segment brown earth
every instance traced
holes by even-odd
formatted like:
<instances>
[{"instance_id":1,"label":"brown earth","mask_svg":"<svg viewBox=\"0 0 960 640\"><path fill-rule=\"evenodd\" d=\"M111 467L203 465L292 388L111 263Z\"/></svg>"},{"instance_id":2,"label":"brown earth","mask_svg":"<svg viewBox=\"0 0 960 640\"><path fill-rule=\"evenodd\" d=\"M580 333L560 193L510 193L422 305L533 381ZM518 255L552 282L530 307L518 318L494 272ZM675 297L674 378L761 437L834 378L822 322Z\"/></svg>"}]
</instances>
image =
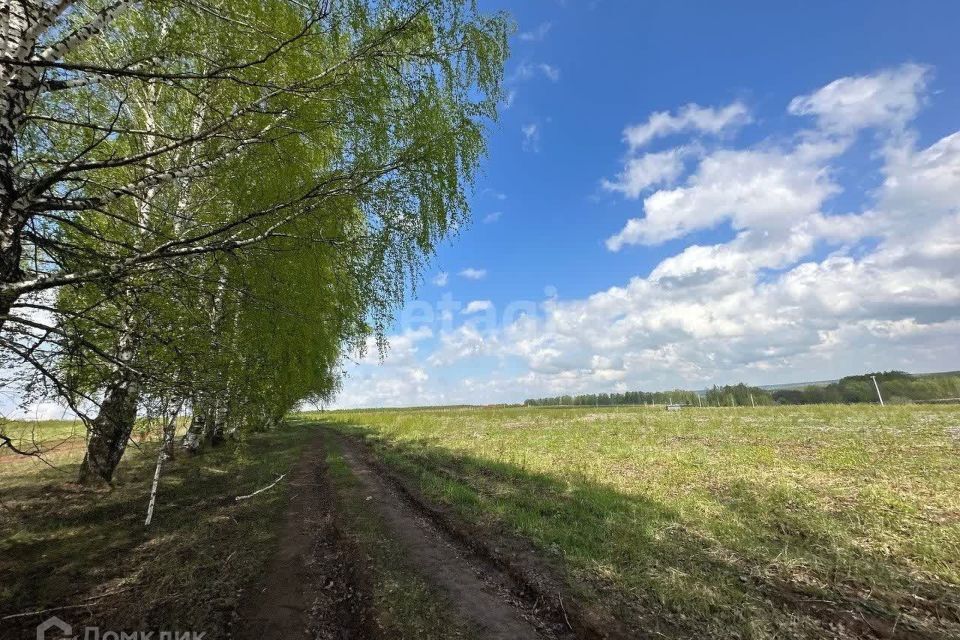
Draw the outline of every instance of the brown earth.
<instances>
[{"instance_id":1,"label":"brown earth","mask_svg":"<svg viewBox=\"0 0 960 640\"><path fill-rule=\"evenodd\" d=\"M422 496L413 482L388 468L361 440L322 428L293 473L291 499L278 553L268 568L261 590L255 593L234 629L241 629L240 639L353 638L379 638L370 593L370 559L356 549L347 529L338 527L337 496L329 484L325 459L327 445L335 445L357 482L365 506L375 512L406 557L407 564L441 595L452 616L474 631L477 638L510 639L601 639L682 637L686 634L664 621L649 629L628 629L604 607L581 605L574 590L560 578L561 572L527 542L497 530L481 529ZM823 602L796 594L780 585L770 584L766 590L772 601L819 618L826 632L842 630L839 635L858 638L939 639L943 635L865 614L862 607Z\"/></svg>"},{"instance_id":2,"label":"brown earth","mask_svg":"<svg viewBox=\"0 0 960 640\"><path fill-rule=\"evenodd\" d=\"M270 564L260 586L249 595L233 627L241 640L293 640L297 638L376 638L367 561L339 528L336 510L337 499L326 476L326 444L334 439L370 508L375 509L393 540L399 543L410 566L442 596L452 615L482 638L520 640L531 639L562 639L595 635L574 633L558 590L548 596L463 539L445 523L437 520L439 513L410 493L356 440L323 430L304 454L290 478L293 491L281 535L280 547Z\"/></svg>"},{"instance_id":3,"label":"brown earth","mask_svg":"<svg viewBox=\"0 0 960 640\"><path fill-rule=\"evenodd\" d=\"M370 637L370 599L365 577L357 552L337 527L335 515L335 496L326 477L326 451L323 437L316 437L302 456L290 477L290 501L280 535L280 547L268 566L263 580L240 607L239 618L234 624L235 636L241 640L293 640L304 637L327 640Z\"/></svg>"}]
</instances>

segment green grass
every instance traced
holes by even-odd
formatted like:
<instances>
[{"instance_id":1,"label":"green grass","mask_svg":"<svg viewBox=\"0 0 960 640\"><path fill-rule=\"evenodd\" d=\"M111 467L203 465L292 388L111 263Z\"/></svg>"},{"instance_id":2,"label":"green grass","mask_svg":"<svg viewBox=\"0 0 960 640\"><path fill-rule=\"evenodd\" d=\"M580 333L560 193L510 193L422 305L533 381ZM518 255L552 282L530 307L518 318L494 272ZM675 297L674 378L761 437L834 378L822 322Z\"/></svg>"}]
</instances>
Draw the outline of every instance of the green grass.
<instances>
[{"instance_id":1,"label":"green grass","mask_svg":"<svg viewBox=\"0 0 960 640\"><path fill-rule=\"evenodd\" d=\"M558 566L583 601L605 609L635 629L662 629L667 635L757 638L888 635L895 629L948 638L960 632L960 409L956 407L815 406L685 410L677 414L649 408L529 408L340 412L322 414L341 430L368 437L386 462L415 479L429 497L452 506L466 519L527 538Z\"/></svg>"},{"instance_id":2,"label":"green grass","mask_svg":"<svg viewBox=\"0 0 960 640\"><path fill-rule=\"evenodd\" d=\"M6 446L0 448L0 480L14 476L23 476L26 468L37 470L55 465L60 461L71 462L76 456L79 449L81 458L85 440L86 429L79 420L13 421L0 420L0 434L10 438L13 446L24 452L43 452L43 459L19 455Z\"/></svg>"},{"instance_id":3,"label":"green grass","mask_svg":"<svg viewBox=\"0 0 960 640\"><path fill-rule=\"evenodd\" d=\"M47 465L33 458L0 458L0 613L5 614L89 603L89 607L66 609L57 614L74 625L90 624L109 629L172 629L206 631L209 638L224 637L243 590L253 583L275 549L276 529L287 504L287 486L284 482L250 500L235 502L234 497L264 486L292 468L304 445L317 433L310 427L291 427L248 437L194 457L183 455L165 466L152 526L143 527L156 456L156 442L148 438L129 448L111 489L89 490L73 484L83 452L83 433L69 423L23 424L47 453ZM29 631L44 617L28 617L0 623L3 632Z\"/></svg>"},{"instance_id":4,"label":"green grass","mask_svg":"<svg viewBox=\"0 0 960 640\"><path fill-rule=\"evenodd\" d=\"M0 448L0 483L18 478L32 483L38 474L48 469L60 468L59 475L66 479L69 472L76 473L76 466L70 466L82 459L86 443L86 426L79 420L9 421L0 419L0 433L11 439L12 445L22 452L42 454L38 456L26 456L18 454L5 446ZM158 425L146 420L138 420L131 437L133 442L127 448L133 453L142 445L155 440L160 430ZM177 429L182 433L186 428L186 422L182 420ZM121 466L120 474L125 470Z\"/></svg>"}]
</instances>

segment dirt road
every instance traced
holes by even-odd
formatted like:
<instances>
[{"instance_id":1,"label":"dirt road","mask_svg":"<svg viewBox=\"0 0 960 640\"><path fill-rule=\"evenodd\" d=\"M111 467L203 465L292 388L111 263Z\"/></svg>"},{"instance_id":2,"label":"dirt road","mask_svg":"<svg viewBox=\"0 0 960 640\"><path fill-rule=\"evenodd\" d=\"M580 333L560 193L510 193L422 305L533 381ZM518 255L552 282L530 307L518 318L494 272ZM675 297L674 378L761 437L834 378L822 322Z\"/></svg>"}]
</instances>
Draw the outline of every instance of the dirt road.
<instances>
[{"instance_id":1,"label":"dirt road","mask_svg":"<svg viewBox=\"0 0 960 640\"><path fill-rule=\"evenodd\" d=\"M316 438L304 453L290 477L290 502L280 535L280 546L257 590L249 596L234 627L237 631L235 637L245 640L297 639L302 637L321 638L370 638L369 598L361 565L356 552L338 528L334 510L335 498L327 478L325 437Z\"/></svg>"},{"instance_id":2,"label":"dirt road","mask_svg":"<svg viewBox=\"0 0 960 640\"><path fill-rule=\"evenodd\" d=\"M405 557L406 564L438 594L443 610L473 637L510 640L566 638L575 636L524 596L524 585L445 531L375 463L364 446L356 440L322 429L291 475L291 500L282 530L279 550L270 564L258 590L250 594L235 628L240 639L287 640L298 638L373 638L379 636L373 604L369 554L355 546L338 513L338 497L331 485L326 457L328 448L335 447L353 475L363 496L363 508L373 510ZM442 629L435 637L444 637Z\"/></svg>"}]
</instances>

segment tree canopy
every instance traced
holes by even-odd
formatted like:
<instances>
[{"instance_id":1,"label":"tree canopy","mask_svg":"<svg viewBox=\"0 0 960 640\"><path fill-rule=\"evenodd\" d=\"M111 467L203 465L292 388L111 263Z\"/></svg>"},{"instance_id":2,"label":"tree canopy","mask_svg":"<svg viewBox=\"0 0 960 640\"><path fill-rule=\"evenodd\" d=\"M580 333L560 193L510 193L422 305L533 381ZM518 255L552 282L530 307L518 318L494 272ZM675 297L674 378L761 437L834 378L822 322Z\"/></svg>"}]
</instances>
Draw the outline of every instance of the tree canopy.
<instances>
[{"instance_id":1,"label":"tree canopy","mask_svg":"<svg viewBox=\"0 0 960 640\"><path fill-rule=\"evenodd\" d=\"M202 438L214 439L224 431L268 425L305 398L329 398L339 386L344 355L363 350L371 339L382 349L386 327L437 244L470 219L466 195L484 151L485 126L496 117L507 46L508 20L480 13L471 0L268 0L15 0L5 5L0 108L0 348L26 398L53 395L65 401L87 421L92 432L87 473L109 480L138 412L188 409Z\"/></svg>"}]
</instances>

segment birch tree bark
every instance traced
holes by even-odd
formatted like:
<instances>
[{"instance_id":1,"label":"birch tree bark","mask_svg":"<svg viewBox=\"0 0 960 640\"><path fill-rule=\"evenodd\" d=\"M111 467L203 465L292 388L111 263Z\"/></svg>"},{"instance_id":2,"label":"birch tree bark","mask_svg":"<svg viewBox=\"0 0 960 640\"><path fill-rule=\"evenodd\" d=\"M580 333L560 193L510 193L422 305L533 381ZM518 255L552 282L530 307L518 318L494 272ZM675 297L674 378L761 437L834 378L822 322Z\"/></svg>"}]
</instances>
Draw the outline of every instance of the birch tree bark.
<instances>
[{"instance_id":1,"label":"birch tree bark","mask_svg":"<svg viewBox=\"0 0 960 640\"><path fill-rule=\"evenodd\" d=\"M106 387L98 416L91 422L86 454L80 468L78 481L83 484L108 483L112 481L114 472L122 457L135 424L140 391L137 377L130 369L117 365L112 382ZM127 330L124 342L121 347L118 359L120 363L127 364L133 359L135 341Z\"/></svg>"},{"instance_id":2,"label":"birch tree bark","mask_svg":"<svg viewBox=\"0 0 960 640\"><path fill-rule=\"evenodd\" d=\"M176 423L182 404L179 404L171 410L165 418L161 444L159 449L146 517L144 522L144 526L149 526L152 521L162 469L164 462L173 457L173 444L175 437Z\"/></svg>"}]
</instances>

